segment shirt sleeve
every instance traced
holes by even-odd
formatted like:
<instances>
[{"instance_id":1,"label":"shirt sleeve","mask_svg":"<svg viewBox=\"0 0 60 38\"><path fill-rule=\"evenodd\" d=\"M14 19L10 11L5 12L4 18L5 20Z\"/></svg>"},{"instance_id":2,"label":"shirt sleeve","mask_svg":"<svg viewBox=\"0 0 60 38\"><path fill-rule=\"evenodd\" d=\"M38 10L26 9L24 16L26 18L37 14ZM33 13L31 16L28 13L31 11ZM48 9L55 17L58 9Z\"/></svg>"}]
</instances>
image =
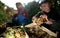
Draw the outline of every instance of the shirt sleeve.
<instances>
[{"instance_id":1,"label":"shirt sleeve","mask_svg":"<svg viewBox=\"0 0 60 38\"><path fill-rule=\"evenodd\" d=\"M42 13L44 12L40 11L35 15L38 19L40 16L40 15L44 14Z\"/></svg>"}]
</instances>

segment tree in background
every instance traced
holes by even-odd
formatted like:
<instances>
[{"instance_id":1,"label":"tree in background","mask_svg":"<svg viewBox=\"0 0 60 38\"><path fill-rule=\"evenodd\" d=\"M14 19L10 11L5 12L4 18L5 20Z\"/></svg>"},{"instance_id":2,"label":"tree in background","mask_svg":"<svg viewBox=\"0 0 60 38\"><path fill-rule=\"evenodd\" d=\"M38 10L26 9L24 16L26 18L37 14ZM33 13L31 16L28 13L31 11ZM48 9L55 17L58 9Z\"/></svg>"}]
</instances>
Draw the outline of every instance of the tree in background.
<instances>
[{"instance_id":1,"label":"tree in background","mask_svg":"<svg viewBox=\"0 0 60 38\"><path fill-rule=\"evenodd\" d=\"M51 1L53 5L56 9L60 9L60 0L48 0Z\"/></svg>"},{"instance_id":2,"label":"tree in background","mask_svg":"<svg viewBox=\"0 0 60 38\"><path fill-rule=\"evenodd\" d=\"M5 4L0 1L0 23L3 23L7 18L6 11L4 10Z\"/></svg>"},{"instance_id":3,"label":"tree in background","mask_svg":"<svg viewBox=\"0 0 60 38\"><path fill-rule=\"evenodd\" d=\"M34 2L29 2L25 7L28 11L30 17L30 21L31 21L33 16L36 14L38 14L36 13L40 11L39 6L39 2L33 1Z\"/></svg>"},{"instance_id":4,"label":"tree in background","mask_svg":"<svg viewBox=\"0 0 60 38\"><path fill-rule=\"evenodd\" d=\"M9 10L9 11L12 10L13 10L13 9L7 6L3 3L0 1L0 25L6 22L8 18L8 16L7 12L8 14L7 10ZM6 9L4 8L7 7ZM10 9L8 9L8 8L9 8ZM12 12L13 11L11 11L11 12Z\"/></svg>"}]
</instances>

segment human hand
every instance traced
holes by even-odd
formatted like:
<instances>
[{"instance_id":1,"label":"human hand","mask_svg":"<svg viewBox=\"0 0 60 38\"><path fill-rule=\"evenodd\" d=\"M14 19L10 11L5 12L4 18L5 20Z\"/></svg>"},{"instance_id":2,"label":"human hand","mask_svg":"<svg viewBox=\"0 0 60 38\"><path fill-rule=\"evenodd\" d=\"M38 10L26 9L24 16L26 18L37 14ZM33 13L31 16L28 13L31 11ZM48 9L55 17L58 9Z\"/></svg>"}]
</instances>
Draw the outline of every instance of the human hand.
<instances>
[{"instance_id":1,"label":"human hand","mask_svg":"<svg viewBox=\"0 0 60 38\"><path fill-rule=\"evenodd\" d=\"M49 20L44 23L51 25L49 24L53 24L53 22Z\"/></svg>"},{"instance_id":2,"label":"human hand","mask_svg":"<svg viewBox=\"0 0 60 38\"><path fill-rule=\"evenodd\" d=\"M48 15L41 15L40 17L46 20L46 22L44 23L49 24L53 24L52 20L49 20L47 16Z\"/></svg>"},{"instance_id":3,"label":"human hand","mask_svg":"<svg viewBox=\"0 0 60 38\"><path fill-rule=\"evenodd\" d=\"M37 17L35 15L32 19L32 22L35 23L37 22Z\"/></svg>"},{"instance_id":4,"label":"human hand","mask_svg":"<svg viewBox=\"0 0 60 38\"><path fill-rule=\"evenodd\" d=\"M47 15L44 14L44 15L39 16L47 21L48 21L48 19Z\"/></svg>"}]
</instances>

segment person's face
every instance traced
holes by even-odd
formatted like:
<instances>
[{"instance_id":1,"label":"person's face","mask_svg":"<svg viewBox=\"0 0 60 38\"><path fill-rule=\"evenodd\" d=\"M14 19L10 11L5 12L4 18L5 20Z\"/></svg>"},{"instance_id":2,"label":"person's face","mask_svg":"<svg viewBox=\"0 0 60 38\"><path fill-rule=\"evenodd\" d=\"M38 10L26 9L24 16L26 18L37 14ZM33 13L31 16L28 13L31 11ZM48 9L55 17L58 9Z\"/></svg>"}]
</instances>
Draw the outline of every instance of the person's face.
<instances>
[{"instance_id":1,"label":"person's face","mask_svg":"<svg viewBox=\"0 0 60 38\"><path fill-rule=\"evenodd\" d=\"M47 3L43 3L40 7L41 10L45 12L49 12L50 10L50 6L48 2Z\"/></svg>"},{"instance_id":2,"label":"person's face","mask_svg":"<svg viewBox=\"0 0 60 38\"><path fill-rule=\"evenodd\" d=\"M16 5L17 9L22 9L24 7L22 5L18 4Z\"/></svg>"}]
</instances>

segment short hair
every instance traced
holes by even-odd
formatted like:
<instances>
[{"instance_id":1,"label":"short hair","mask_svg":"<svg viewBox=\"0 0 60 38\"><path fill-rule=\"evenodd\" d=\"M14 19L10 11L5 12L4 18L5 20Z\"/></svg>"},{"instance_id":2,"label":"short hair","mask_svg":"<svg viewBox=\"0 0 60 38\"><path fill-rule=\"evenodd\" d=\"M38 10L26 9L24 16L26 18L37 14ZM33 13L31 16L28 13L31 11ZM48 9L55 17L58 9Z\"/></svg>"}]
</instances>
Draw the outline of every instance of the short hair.
<instances>
[{"instance_id":1,"label":"short hair","mask_svg":"<svg viewBox=\"0 0 60 38\"><path fill-rule=\"evenodd\" d=\"M17 2L16 5L19 5L17 4L21 5L23 5L19 2Z\"/></svg>"},{"instance_id":2,"label":"short hair","mask_svg":"<svg viewBox=\"0 0 60 38\"><path fill-rule=\"evenodd\" d=\"M44 1L40 3L39 6L45 3L49 3L50 4L52 2L48 1Z\"/></svg>"}]
</instances>

